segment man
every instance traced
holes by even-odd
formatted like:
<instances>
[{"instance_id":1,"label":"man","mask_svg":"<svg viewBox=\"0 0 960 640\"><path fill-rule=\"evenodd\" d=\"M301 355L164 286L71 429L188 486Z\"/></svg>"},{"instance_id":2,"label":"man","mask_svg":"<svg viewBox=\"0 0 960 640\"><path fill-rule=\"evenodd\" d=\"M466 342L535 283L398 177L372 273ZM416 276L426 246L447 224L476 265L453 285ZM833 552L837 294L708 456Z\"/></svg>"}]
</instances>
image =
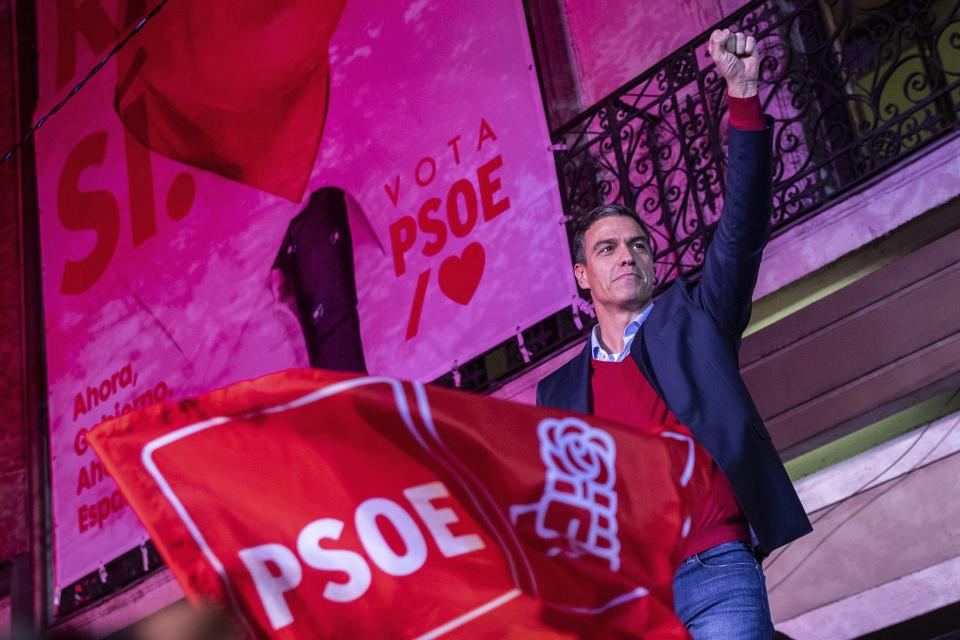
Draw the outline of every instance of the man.
<instances>
[{"instance_id":1,"label":"man","mask_svg":"<svg viewBox=\"0 0 960 640\"><path fill-rule=\"evenodd\" d=\"M673 586L676 611L694 638L770 638L774 634L759 557L811 531L811 526L738 370L738 348L748 321L762 251L768 239L771 199L771 130L764 120L757 94L759 62L753 38L719 29L710 36L709 52L727 83L731 122L727 187L721 219L706 255L699 284L679 280L652 303L655 274L648 236L635 212L619 205L599 206L583 220L575 236L575 276L580 287L591 292L598 321L583 353L540 382L537 391L538 405L589 413L639 425L653 422L689 430L712 457L715 487L685 540L684 561L676 573Z\"/></svg>"}]
</instances>

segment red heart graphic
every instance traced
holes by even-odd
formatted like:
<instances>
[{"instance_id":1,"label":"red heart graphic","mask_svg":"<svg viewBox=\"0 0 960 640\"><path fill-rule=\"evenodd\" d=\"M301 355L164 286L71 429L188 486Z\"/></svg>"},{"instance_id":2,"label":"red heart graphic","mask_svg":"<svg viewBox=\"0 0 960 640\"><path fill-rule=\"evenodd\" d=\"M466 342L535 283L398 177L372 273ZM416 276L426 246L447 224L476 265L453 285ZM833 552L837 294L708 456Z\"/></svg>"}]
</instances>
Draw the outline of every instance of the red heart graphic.
<instances>
[{"instance_id":1,"label":"red heart graphic","mask_svg":"<svg viewBox=\"0 0 960 640\"><path fill-rule=\"evenodd\" d=\"M481 244L474 242L467 246L460 256L451 256L444 259L439 268L438 278L440 290L449 298L455 302L464 305L468 304L478 288L485 266L485 252Z\"/></svg>"}]
</instances>

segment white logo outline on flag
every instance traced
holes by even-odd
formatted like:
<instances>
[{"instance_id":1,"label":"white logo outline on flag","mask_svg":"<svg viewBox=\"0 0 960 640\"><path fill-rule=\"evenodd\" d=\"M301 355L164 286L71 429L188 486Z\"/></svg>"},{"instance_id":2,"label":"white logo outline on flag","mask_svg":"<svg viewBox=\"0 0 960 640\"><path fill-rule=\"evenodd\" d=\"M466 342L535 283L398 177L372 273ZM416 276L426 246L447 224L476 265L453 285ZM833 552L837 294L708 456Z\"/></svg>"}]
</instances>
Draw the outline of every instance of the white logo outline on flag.
<instances>
[{"instance_id":1,"label":"white logo outline on flag","mask_svg":"<svg viewBox=\"0 0 960 640\"><path fill-rule=\"evenodd\" d=\"M562 553L572 558L590 555L607 561L612 572L620 571L620 546L618 536L616 478L615 470L616 444L612 437L601 429L595 428L578 418L568 417L560 419L544 419L537 425L541 458L546 468L543 494L536 503L510 506L510 517L515 526L520 517L532 513L535 517L535 532L542 540L556 540L559 544L549 549L546 554L552 556ZM548 511L555 506L571 508L588 515L586 519L570 517L562 531L547 524ZM585 523L585 532L580 528Z\"/></svg>"}]
</instances>

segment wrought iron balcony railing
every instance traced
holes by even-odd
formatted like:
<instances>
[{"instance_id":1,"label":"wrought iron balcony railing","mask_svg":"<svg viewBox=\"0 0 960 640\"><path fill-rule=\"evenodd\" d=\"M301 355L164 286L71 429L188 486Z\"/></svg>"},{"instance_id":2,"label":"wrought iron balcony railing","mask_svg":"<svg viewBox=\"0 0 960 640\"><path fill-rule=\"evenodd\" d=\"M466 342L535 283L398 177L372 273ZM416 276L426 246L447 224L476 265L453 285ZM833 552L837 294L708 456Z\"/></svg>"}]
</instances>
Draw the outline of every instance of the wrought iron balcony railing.
<instances>
[{"instance_id":1,"label":"wrought iron balcony railing","mask_svg":"<svg viewBox=\"0 0 960 640\"><path fill-rule=\"evenodd\" d=\"M751 3L721 24L756 36L761 60L761 97L765 112L774 117L774 153L773 226L774 234L818 211L850 190L960 127L960 2L954 0L762 0ZM574 226L578 218L600 203L618 202L635 208L652 231L661 284L697 272L721 210L725 168L725 86L706 52L706 32L554 133L555 141L565 149L556 156L566 212Z\"/></svg>"},{"instance_id":2,"label":"wrought iron balcony railing","mask_svg":"<svg viewBox=\"0 0 960 640\"><path fill-rule=\"evenodd\" d=\"M755 35L761 59L760 92L765 111L774 118L773 230L775 234L829 206L919 152L951 137L960 127L960 0L755 0L718 24ZM660 286L697 273L721 211L725 178L726 90L705 49L711 29L553 132L560 185L570 236L578 219L598 204L615 202L634 207L651 229ZM587 302L561 311L440 378L435 382L484 393L575 341L591 324L581 313Z\"/></svg>"}]
</instances>

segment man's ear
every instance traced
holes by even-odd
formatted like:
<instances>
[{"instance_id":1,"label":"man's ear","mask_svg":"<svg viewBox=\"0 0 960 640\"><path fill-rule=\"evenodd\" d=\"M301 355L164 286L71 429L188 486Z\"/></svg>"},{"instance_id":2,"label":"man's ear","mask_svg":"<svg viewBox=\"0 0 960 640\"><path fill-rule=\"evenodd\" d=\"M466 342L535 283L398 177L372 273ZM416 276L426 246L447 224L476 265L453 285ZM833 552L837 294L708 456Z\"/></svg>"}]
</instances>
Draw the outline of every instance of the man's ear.
<instances>
[{"instance_id":1,"label":"man's ear","mask_svg":"<svg viewBox=\"0 0 960 640\"><path fill-rule=\"evenodd\" d=\"M581 289L586 290L590 289L585 265L578 263L574 265L574 274L578 284Z\"/></svg>"}]
</instances>

